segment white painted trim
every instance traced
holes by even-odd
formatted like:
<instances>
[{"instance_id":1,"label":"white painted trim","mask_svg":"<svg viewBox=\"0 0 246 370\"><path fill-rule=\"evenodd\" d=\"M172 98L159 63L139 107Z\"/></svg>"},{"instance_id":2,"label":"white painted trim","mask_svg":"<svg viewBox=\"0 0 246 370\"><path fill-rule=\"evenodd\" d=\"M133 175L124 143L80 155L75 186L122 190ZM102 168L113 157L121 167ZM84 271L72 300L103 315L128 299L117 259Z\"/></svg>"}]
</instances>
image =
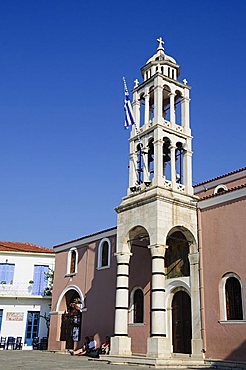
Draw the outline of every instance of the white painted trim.
<instances>
[{"instance_id":1,"label":"white painted trim","mask_svg":"<svg viewBox=\"0 0 246 370\"><path fill-rule=\"evenodd\" d=\"M75 247L81 246L101 239L101 238L105 238L116 235L117 233L117 228L114 228L116 229L106 231L95 235L82 238L76 241L70 242L67 243L67 244L59 246L56 247L56 246L53 247L55 251L55 252L59 252L70 249L70 248Z\"/></svg>"},{"instance_id":2,"label":"white painted trim","mask_svg":"<svg viewBox=\"0 0 246 370\"><path fill-rule=\"evenodd\" d=\"M246 320L220 320L218 321L219 323L224 325L225 324L246 324Z\"/></svg>"},{"instance_id":3,"label":"white painted trim","mask_svg":"<svg viewBox=\"0 0 246 370\"><path fill-rule=\"evenodd\" d=\"M74 247L70 249L67 256L67 271L66 276L73 276L77 273L78 261L78 253L77 248ZM75 252L76 255L75 260L75 271L73 272L70 271L71 261L72 252Z\"/></svg>"},{"instance_id":4,"label":"white painted trim","mask_svg":"<svg viewBox=\"0 0 246 370\"><path fill-rule=\"evenodd\" d=\"M79 294L82 306L82 310L84 307L84 297L82 293L82 292L78 286L74 285L70 285L65 288L64 289L60 295L57 302L56 308L56 312L60 312L59 308L62 300L65 294L70 290L74 290ZM53 312L55 312L54 310Z\"/></svg>"},{"instance_id":5,"label":"white painted trim","mask_svg":"<svg viewBox=\"0 0 246 370\"><path fill-rule=\"evenodd\" d=\"M224 274L219 284L219 289L220 309L220 316L221 320L218 321L221 322L229 322L233 323L234 322L243 321L245 318L244 302L243 297L243 288L242 283L240 277L235 273L232 272ZM230 278L232 277L236 278L239 282L241 287L241 298L242 306L243 320L227 320L226 298L225 289L226 282L228 278Z\"/></svg>"},{"instance_id":6,"label":"white painted trim","mask_svg":"<svg viewBox=\"0 0 246 370\"><path fill-rule=\"evenodd\" d=\"M105 269L110 267L111 248L111 244L110 239L106 238L103 238L100 242L98 246L98 254L97 269L100 270ZM106 266L102 266L102 250L103 244L106 242L108 245L108 262Z\"/></svg>"},{"instance_id":7,"label":"white painted trim","mask_svg":"<svg viewBox=\"0 0 246 370\"><path fill-rule=\"evenodd\" d=\"M244 188L243 188L226 193L213 197L199 201L198 202L198 207L199 209L203 209L217 205L227 202L246 197L246 187Z\"/></svg>"},{"instance_id":8,"label":"white painted trim","mask_svg":"<svg viewBox=\"0 0 246 370\"><path fill-rule=\"evenodd\" d=\"M214 190L214 194L217 194L221 188L223 191L227 191L229 189L223 184L221 184L217 186L216 187Z\"/></svg>"}]
</instances>

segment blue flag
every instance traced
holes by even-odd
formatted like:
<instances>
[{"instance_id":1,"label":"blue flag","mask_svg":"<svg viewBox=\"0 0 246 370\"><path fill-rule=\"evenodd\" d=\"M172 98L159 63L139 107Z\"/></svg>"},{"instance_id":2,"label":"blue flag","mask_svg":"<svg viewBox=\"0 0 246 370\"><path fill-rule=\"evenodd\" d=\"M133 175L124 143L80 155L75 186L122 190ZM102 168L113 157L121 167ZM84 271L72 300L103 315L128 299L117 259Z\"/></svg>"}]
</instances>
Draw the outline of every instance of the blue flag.
<instances>
[{"instance_id":1,"label":"blue flag","mask_svg":"<svg viewBox=\"0 0 246 370\"><path fill-rule=\"evenodd\" d=\"M133 117L133 112L131 104L129 97L129 93L127 87L125 78L123 77L124 86L125 98L124 103L125 119L124 126L125 128L129 128L129 126L131 126L135 124L134 115Z\"/></svg>"}]
</instances>

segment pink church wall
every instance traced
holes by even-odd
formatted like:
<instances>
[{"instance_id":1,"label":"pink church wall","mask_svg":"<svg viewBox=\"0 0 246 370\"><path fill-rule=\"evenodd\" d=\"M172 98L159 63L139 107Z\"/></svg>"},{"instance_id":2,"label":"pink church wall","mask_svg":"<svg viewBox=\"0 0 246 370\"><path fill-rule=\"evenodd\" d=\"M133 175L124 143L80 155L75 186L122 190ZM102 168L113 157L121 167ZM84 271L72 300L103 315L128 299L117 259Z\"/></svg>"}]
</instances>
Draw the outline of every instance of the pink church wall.
<instances>
[{"instance_id":1,"label":"pink church wall","mask_svg":"<svg viewBox=\"0 0 246 370\"><path fill-rule=\"evenodd\" d=\"M112 336L114 329L115 286L116 284L116 261L114 256L116 239L115 236L109 238L111 242L111 261L110 268L97 269L98 247L100 239L85 245L81 245L77 247L78 255L78 272L73 276L66 276L67 270L67 258L70 246L66 250L56 253L56 267L54 279L54 284L52 302L52 309L49 342L49 349L56 350L65 348L65 342L60 342L61 313L66 310L65 298L61 301L60 308L58 306L59 314L56 313L57 305L58 300L64 289L70 285L74 285L80 288L84 297L86 311L82 313L81 336L83 342L85 336L95 335L98 345L105 340L105 336ZM79 346L81 342L76 343Z\"/></svg>"},{"instance_id":2,"label":"pink church wall","mask_svg":"<svg viewBox=\"0 0 246 370\"><path fill-rule=\"evenodd\" d=\"M246 303L246 271L245 267L246 255L245 241L246 239L246 215L245 211L246 203L245 199L243 199L201 210L200 217L199 227L201 231L200 238L200 250L202 263L201 267L204 289L203 329L205 329L205 357L215 359L242 360L246 361L246 320L239 323L227 322L219 322L222 318L221 313L221 306L219 290L222 277L227 273L235 273L240 277L243 288L242 290L243 294L242 300Z\"/></svg>"}]
</instances>

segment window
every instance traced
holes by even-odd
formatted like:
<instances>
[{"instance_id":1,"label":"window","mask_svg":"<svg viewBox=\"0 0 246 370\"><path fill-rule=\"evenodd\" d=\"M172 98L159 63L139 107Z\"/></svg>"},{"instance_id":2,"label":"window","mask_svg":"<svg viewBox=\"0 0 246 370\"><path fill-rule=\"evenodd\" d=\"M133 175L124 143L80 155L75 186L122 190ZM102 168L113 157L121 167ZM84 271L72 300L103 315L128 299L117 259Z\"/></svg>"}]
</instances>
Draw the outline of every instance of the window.
<instances>
[{"instance_id":1,"label":"window","mask_svg":"<svg viewBox=\"0 0 246 370\"><path fill-rule=\"evenodd\" d=\"M144 322L144 295L143 291L141 287L135 287L132 291L130 297L130 313L129 322L133 324L143 324Z\"/></svg>"},{"instance_id":2,"label":"window","mask_svg":"<svg viewBox=\"0 0 246 370\"><path fill-rule=\"evenodd\" d=\"M5 284L12 284L13 282L14 275L14 271L15 265L14 264L4 263L0 263L0 283Z\"/></svg>"},{"instance_id":3,"label":"window","mask_svg":"<svg viewBox=\"0 0 246 370\"><path fill-rule=\"evenodd\" d=\"M134 293L133 300L133 322L136 323L143 323L144 302L144 297L142 289L136 289Z\"/></svg>"},{"instance_id":4,"label":"window","mask_svg":"<svg viewBox=\"0 0 246 370\"><path fill-rule=\"evenodd\" d=\"M110 258L111 244L109 239L105 238L101 240L98 247L98 267L99 269L103 268L107 268L110 267Z\"/></svg>"},{"instance_id":5,"label":"window","mask_svg":"<svg viewBox=\"0 0 246 370\"><path fill-rule=\"evenodd\" d=\"M32 295L44 295L45 288L47 288L48 284L48 274L49 266L45 265L34 265L34 269L33 280L34 281L32 291Z\"/></svg>"},{"instance_id":6,"label":"window","mask_svg":"<svg viewBox=\"0 0 246 370\"><path fill-rule=\"evenodd\" d=\"M239 281L236 277L230 277L226 279L225 287L226 307L226 314L227 320L243 320L242 302L241 291L241 285Z\"/></svg>"},{"instance_id":7,"label":"window","mask_svg":"<svg viewBox=\"0 0 246 370\"><path fill-rule=\"evenodd\" d=\"M219 184L216 188L215 187L214 194L218 194L223 193L228 190L226 186L222 184L220 186Z\"/></svg>"},{"instance_id":8,"label":"window","mask_svg":"<svg viewBox=\"0 0 246 370\"><path fill-rule=\"evenodd\" d=\"M78 256L78 252L76 248L71 248L69 251L68 255L67 264L67 275L74 274L78 273L77 272Z\"/></svg>"}]
</instances>

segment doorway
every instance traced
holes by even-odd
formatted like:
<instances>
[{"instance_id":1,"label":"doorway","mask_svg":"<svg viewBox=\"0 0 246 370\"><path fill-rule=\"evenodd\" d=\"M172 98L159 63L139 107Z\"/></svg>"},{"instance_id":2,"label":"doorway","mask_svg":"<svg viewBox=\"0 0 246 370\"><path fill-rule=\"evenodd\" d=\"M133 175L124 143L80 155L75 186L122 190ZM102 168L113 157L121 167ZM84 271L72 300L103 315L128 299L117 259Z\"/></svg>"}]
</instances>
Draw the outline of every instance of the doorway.
<instances>
[{"instance_id":1,"label":"doorway","mask_svg":"<svg viewBox=\"0 0 246 370\"><path fill-rule=\"evenodd\" d=\"M192 336L191 317L191 300L189 295L184 291L178 291L174 295L172 303L172 335L173 353L180 353L191 354L191 340Z\"/></svg>"},{"instance_id":2,"label":"doorway","mask_svg":"<svg viewBox=\"0 0 246 370\"><path fill-rule=\"evenodd\" d=\"M25 339L25 344L26 342L27 346L31 346L33 341L33 338L38 337L39 327L40 316L40 312L34 311L28 311L27 316L26 330Z\"/></svg>"}]
</instances>

